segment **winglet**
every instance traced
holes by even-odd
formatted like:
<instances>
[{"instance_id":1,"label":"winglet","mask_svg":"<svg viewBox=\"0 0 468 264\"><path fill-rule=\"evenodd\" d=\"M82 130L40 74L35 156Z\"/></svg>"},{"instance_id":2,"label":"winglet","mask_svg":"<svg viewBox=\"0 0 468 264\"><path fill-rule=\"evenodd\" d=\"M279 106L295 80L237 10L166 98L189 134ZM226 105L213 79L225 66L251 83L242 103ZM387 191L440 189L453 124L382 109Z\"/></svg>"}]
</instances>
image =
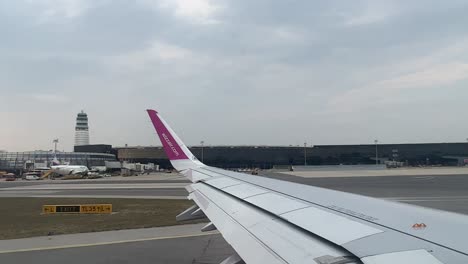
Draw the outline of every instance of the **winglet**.
<instances>
[{"instance_id":1,"label":"winglet","mask_svg":"<svg viewBox=\"0 0 468 264\"><path fill-rule=\"evenodd\" d=\"M148 109L147 111L149 116L156 131L162 144L166 154L174 168L179 171L203 166L205 165L196 159L196 158L189 150L175 133L168 125L160 116L158 112L154 110Z\"/></svg>"}]
</instances>

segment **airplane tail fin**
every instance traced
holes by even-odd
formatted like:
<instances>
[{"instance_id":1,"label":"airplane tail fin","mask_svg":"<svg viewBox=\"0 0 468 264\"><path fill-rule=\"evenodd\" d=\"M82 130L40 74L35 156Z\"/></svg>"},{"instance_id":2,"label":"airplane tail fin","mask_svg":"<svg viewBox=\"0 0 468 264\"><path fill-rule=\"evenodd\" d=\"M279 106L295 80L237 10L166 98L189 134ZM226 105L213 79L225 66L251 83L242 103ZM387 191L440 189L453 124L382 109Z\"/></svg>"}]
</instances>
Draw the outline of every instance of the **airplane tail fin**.
<instances>
[{"instance_id":1,"label":"airplane tail fin","mask_svg":"<svg viewBox=\"0 0 468 264\"><path fill-rule=\"evenodd\" d=\"M148 109L147 111L149 116L156 131L162 144L166 154L170 161L172 165L177 171L181 171L194 168L206 166L195 157L181 140L170 127L161 117L158 112L154 110Z\"/></svg>"},{"instance_id":2,"label":"airplane tail fin","mask_svg":"<svg viewBox=\"0 0 468 264\"><path fill-rule=\"evenodd\" d=\"M57 159L56 155L55 155L51 163L53 165L60 165L61 164L59 160Z\"/></svg>"}]
</instances>

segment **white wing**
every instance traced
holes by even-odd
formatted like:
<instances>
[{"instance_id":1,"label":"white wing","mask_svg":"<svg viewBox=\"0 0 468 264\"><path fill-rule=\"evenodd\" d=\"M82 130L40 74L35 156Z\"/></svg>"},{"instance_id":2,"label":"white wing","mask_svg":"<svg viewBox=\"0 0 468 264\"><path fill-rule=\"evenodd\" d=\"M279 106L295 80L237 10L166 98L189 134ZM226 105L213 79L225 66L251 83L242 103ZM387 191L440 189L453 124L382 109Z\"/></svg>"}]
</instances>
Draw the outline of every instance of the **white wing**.
<instances>
[{"instance_id":1,"label":"white wing","mask_svg":"<svg viewBox=\"0 0 468 264\"><path fill-rule=\"evenodd\" d=\"M239 255L227 259L224 263L306 263L329 264L363 263L368 264L392 264L396 263L427 264L451 263L462 264L468 263L468 217L461 215L390 202L362 196L223 170L207 166L199 162L154 110L147 110L173 166L193 182L187 189L191 200L195 201L196 205L177 216L179 221L207 216L212 222L203 229L210 230L216 227Z\"/></svg>"}]
</instances>

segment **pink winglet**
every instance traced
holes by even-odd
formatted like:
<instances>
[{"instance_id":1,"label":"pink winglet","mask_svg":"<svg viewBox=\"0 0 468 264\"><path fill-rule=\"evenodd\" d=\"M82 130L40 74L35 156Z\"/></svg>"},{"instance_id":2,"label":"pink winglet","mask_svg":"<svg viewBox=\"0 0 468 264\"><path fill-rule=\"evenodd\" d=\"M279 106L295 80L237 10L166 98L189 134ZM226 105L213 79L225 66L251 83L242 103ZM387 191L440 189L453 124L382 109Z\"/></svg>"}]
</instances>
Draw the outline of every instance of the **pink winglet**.
<instances>
[{"instance_id":1,"label":"pink winglet","mask_svg":"<svg viewBox=\"0 0 468 264\"><path fill-rule=\"evenodd\" d=\"M155 110L147 110L147 111L155 129L163 145L165 151L170 161L171 160L178 160L189 159L181 148L178 143L168 129Z\"/></svg>"}]
</instances>

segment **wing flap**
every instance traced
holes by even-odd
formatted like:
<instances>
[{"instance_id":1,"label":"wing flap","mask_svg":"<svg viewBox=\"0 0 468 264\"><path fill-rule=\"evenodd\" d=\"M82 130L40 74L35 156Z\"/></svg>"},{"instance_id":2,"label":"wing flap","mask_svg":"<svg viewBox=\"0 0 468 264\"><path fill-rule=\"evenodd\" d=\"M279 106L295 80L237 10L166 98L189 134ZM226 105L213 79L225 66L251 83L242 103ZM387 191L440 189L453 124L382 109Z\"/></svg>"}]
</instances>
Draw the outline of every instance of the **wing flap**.
<instances>
[{"instance_id":1,"label":"wing flap","mask_svg":"<svg viewBox=\"0 0 468 264\"><path fill-rule=\"evenodd\" d=\"M340 245L375 234L384 232L382 230L360 223L315 207L306 208L282 214L281 217L292 223L334 243Z\"/></svg>"},{"instance_id":2,"label":"wing flap","mask_svg":"<svg viewBox=\"0 0 468 264\"><path fill-rule=\"evenodd\" d=\"M189 180L193 182L197 182L202 180L206 180L212 178L212 176L206 175L208 174L198 172L193 170L187 170L184 174Z\"/></svg>"},{"instance_id":3,"label":"wing flap","mask_svg":"<svg viewBox=\"0 0 468 264\"><path fill-rule=\"evenodd\" d=\"M218 177L220 178L207 179L209 180L204 180L204 182L216 188L221 189L232 186L238 185L242 183L241 181L235 180L231 178L225 177Z\"/></svg>"},{"instance_id":4,"label":"wing flap","mask_svg":"<svg viewBox=\"0 0 468 264\"><path fill-rule=\"evenodd\" d=\"M268 193L261 194L254 196L246 198L245 201L262 209L277 215L307 207L310 205L307 203L292 199L282 195L270 192L266 192Z\"/></svg>"},{"instance_id":5,"label":"wing flap","mask_svg":"<svg viewBox=\"0 0 468 264\"><path fill-rule=\"evenodd\" d=\"M243 182L243 184L232 186L224 189L222 190L234 196L242 199L261 194L265 193L269 192L268 191L262 188L257 187L250 184L244 184Z\"/></svg>"}]
</instances>

